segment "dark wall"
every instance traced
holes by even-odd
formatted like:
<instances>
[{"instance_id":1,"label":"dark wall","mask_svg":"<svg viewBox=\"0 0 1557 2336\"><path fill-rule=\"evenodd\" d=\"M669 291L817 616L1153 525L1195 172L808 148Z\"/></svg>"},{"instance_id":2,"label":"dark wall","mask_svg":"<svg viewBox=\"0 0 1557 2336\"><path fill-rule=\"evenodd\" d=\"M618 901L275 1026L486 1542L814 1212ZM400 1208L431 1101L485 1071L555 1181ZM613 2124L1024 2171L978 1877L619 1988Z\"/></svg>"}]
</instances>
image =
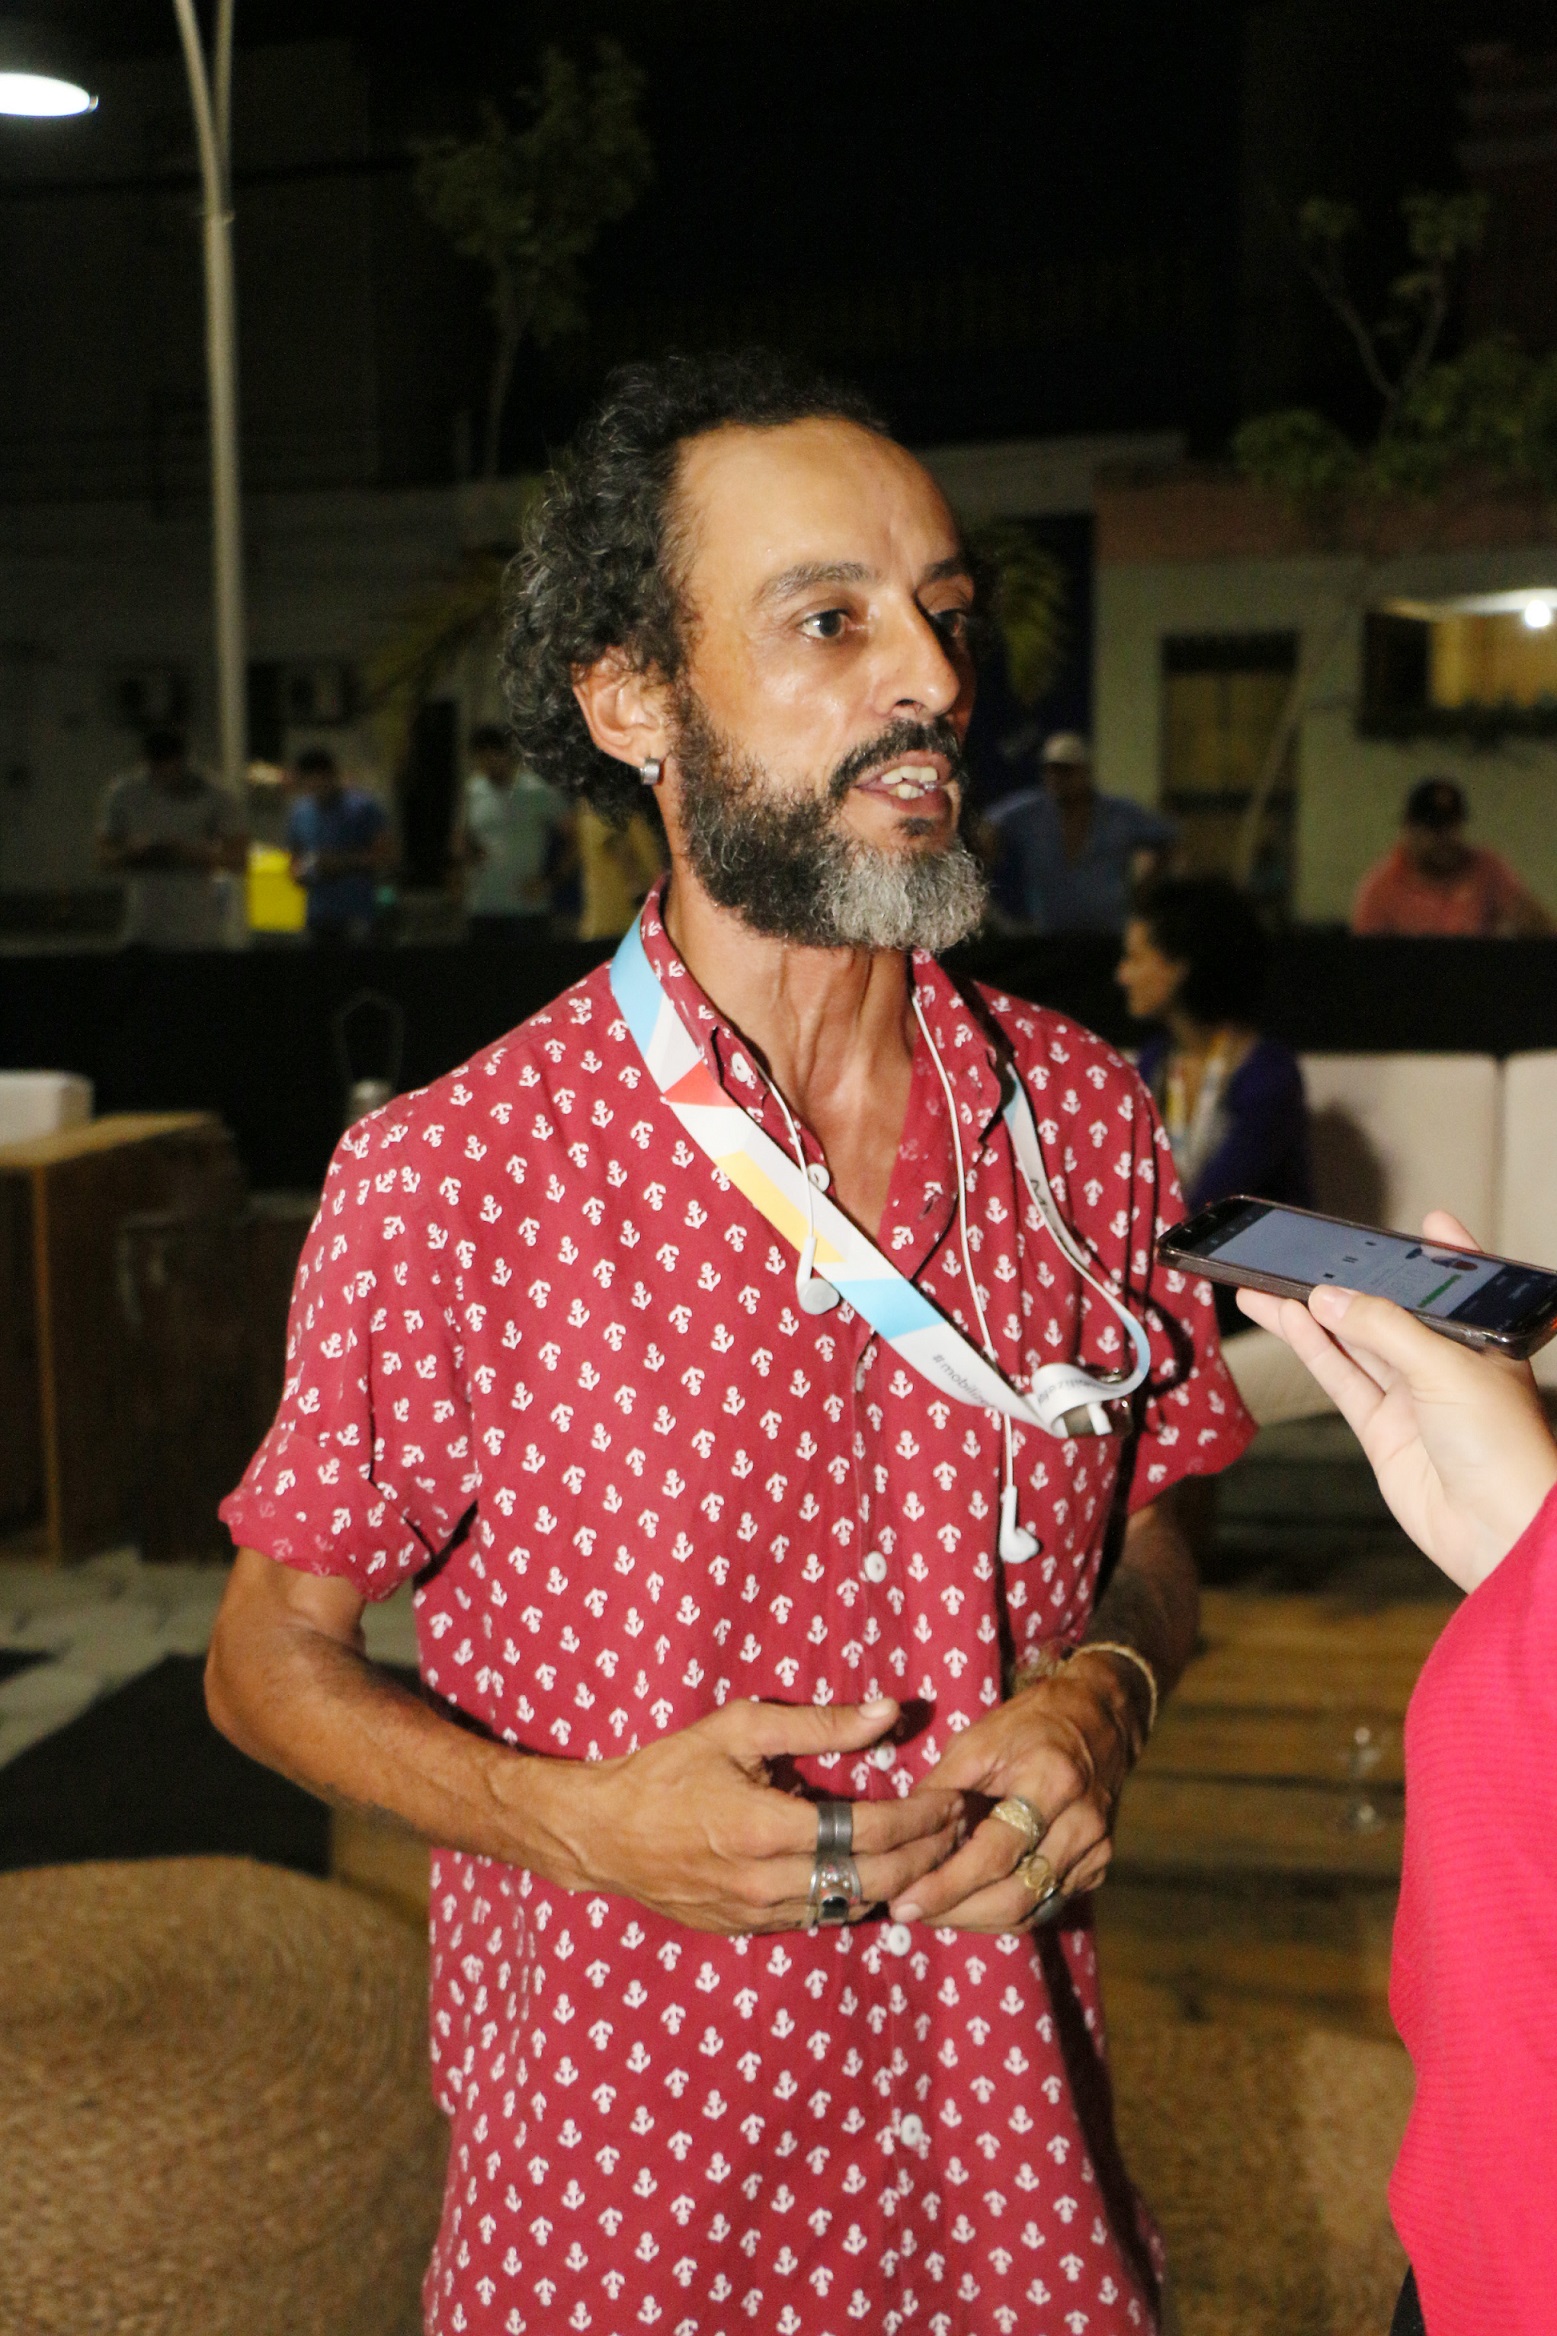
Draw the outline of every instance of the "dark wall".
<instances>
[{"instance_id":1,"label":"dark wall","mask_svg":"<svg viewBox=\"0 0 1557 2336\"><path fill-rule=\"evenodd\" d=\"M409 1088L441 1075L521 1020L601 959L596 947L551 946L539 952L461 948L319 954L283 951L195 957L141 955L21 956L0 959L0 1065L76 1070L94 1079L99 1110L202 1108L219 1112L233 1130L252 1181L260 1188L311 1187L320 1181L342 1121L345 1085L333 1025L338 1010L364 988L397 1002L405 1018L401 1084ZM1275 949L1267 1026L1300 1048L1322 1051L1478 1051L1498 1054L1557 1045L1557 942L1354 942L1340 933L1300 932L1280 938ZM961 967L987 981L1067 1011L1121 1043L1143 1035L1125 1019L1111 977L1115 952L1108 940L1083 939L986 946L960 954ZM358 1073L378 1072L381 1062L362 1060Z\"/></svg>"}]
</instances>

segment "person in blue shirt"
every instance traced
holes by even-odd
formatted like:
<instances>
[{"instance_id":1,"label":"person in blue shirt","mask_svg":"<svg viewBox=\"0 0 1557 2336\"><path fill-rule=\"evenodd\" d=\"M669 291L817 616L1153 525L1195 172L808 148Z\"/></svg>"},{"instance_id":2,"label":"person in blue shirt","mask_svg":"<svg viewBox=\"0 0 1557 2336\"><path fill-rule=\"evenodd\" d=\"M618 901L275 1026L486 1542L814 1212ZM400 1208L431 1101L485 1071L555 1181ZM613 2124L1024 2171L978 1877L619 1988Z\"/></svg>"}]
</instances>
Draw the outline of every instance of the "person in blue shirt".
<instances>
[{"instance_id":1,"label":"person in blue shirt","mask_svg":"<svg viewBox=\"0 0 1557 2336\"><path fill-rule=\"evenodd\" d=\"M1162 880L1146 894L1128 923L1116 978L1133 1018L1162 1025L1141 1050L1137 1068L1158 1104L1190 1213L1238 1192L1299 1206L1312 1206L1306 1095L1298 1058L1282 1042L1259 1033L1256 1022L1270 952L1266 934L1248 898L1223 877ZM1230 1290L1217 1287L1223 1335L1247 1327Z\"/></svg>"},{"instance_id":2,"label":"person in blue shirt","mask_svg":"<svg viewBox=\"0 0 1557 2336\"><path fill-rule=\"evenodd\" d=\"M986 815L997 844L995 888L1012 919L1038 933L1123 932L1134 890L1160 872L1177 834L1171 821L1134 800L1103 795L1095 787L1089 742L1077 732L1051 734L1042 751L1043 782L994 804Z\"/></svg>"},{"instance_id":3,"label":"person in blue shirt","mask_svg":"<svg viewBox=\"0 0 1557 2336\"><path fill-rule=\"evenodd\" d=\"M294 765L299 792L288 817L286 836L293 876L307 893L306 927L310 940L327 945L370 939L376 916L378 882L389 860L389 823L382 805L366 791L344 785L334 755L323 747L306 750Z\"/></svg>"}]
</instances>

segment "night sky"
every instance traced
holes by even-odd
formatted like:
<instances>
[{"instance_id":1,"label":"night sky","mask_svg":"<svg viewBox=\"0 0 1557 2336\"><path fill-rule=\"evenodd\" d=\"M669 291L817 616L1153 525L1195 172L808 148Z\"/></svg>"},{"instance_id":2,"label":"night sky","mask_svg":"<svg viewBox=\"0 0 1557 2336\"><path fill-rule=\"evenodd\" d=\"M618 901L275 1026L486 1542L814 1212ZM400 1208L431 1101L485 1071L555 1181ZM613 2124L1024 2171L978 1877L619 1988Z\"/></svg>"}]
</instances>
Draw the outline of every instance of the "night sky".
<instances>
[{"instance_id":1,"label":"night sky","mask_svg":"<svg viewBox=\"0 0 1557 2336\"><path fill-rule=\"evenodd\" d=\"M1100 0L1084 9L964 0L544 0L512 9L467 0L237 0L240 41L351 38L371 70L375 144L383 163L417 131L466 127L482 92L505 98L549 39L581 51L595 31L619 37L648 74L657 184L594 262L589 339L544 366L510 458L529 459L566 430L609 362L670 341L774 338L865 381L908 437L922 442L1068 430L1184 426L1201 450L1214 451L1253 395L1351 396L1343 356L1288 286L1266 294L1251 263L1249 223L1270 189L1290 199L1321 190L1359 197L1377 222L1373 272L1382 279L1397 255L1388 238L1396 198L1408 186L1453 184L1458 46L1469 37L1541 38L1550 12L1515 0L1241 6L1237 0ZM102 57L172 49L169 0L54 0L52 19L92 42ZM1298 309L1275 358L1255 347L1266 307ZM1266 85L1250 97L1250 58L1262 59Z\"/></svg>"}]
</instances>

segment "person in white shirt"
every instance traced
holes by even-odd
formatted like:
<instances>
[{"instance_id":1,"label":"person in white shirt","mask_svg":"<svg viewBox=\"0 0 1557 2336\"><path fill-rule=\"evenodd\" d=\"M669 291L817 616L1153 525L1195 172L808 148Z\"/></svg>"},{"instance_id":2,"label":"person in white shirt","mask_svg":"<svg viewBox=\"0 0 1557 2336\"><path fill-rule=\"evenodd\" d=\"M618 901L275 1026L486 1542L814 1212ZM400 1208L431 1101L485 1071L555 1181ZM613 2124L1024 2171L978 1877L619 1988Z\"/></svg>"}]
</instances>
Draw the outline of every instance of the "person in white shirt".
<instances>
[{"instance_id":1,"label":"person in white shirt","mask_svg":"<svg viewBox=\"0 0 1557 2336\"><path fill-rule=\"evenodd\" d=\"M457 855L464 870L466 905L472 939L509 941L535 933L550 911L553 843L573 844L574 814L563 796L518 762L506 731L494 723L474 727L468 743L473 767L466 783Z\"/></svg>"},{"instance_id":2,"label":"person in white shirt","mask_svg":"<svg viewBox=\"0 0 1557 2336\"><path fill-rule=\"evenodd\" d=\"M235 879L247 864L245 812L234 796L189 762L184 734L170 727L147 732L141 765L112 781L104 796L96 830L99 866L126 879L121 942L162 949L207 949L234 946Z\"/></svg>"}]
</instances>

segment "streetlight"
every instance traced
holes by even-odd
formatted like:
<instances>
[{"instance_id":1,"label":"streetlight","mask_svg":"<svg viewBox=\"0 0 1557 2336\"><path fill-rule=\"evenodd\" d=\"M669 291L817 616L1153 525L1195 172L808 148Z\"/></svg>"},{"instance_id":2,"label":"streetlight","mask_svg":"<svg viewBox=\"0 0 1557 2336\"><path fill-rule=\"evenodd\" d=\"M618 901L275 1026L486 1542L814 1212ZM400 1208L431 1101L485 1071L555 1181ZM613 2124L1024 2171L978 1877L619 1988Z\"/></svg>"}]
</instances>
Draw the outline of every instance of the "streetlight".
<instances>
[{"instance_id":1,"label":"streetlight","mask_svg":"<svg viewBox=\"0 0 1557 2336\"><path fill-rule=\"evenodd\" d=\"M203 48L193 0L173 0L188 79L201 169L212 489L214 621L221 765L224 783L234 795L241 793L247 761L242 519L239 470L236 333L231 190L231 91L235 0L217 0L215 33L209 65Z\"/></svg>"},{"instance_id":2,"label":"streetlight","mask_svg":"<svg viewBox=\"0 0 1557 2336\"><path fill-rule=\"evenodd\" d=\"M74 61L61 54L61 44L36 26L12 20L0 23L0 114L26 118L61 118L94 111L99 99L75 76Z\"/></svg>"}]
</instances>

